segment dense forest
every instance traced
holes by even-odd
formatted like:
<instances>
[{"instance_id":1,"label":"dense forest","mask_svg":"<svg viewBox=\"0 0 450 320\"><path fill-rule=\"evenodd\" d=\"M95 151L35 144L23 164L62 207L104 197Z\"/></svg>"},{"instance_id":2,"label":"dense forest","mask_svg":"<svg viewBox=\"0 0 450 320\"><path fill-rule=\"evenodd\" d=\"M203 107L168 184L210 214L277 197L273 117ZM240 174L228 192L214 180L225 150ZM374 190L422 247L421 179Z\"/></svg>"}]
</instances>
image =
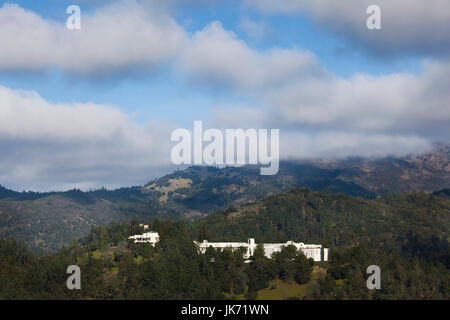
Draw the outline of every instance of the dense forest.
<instances>
[{"instance_id":1,"label":"dense forest","mask_svg":"<svg viewBox=\"0 0 450 320\"><path fill-rule=\"evenodd\" d=\"M152 222L152 228L160 233L161 240L154 248L149 244L136 244L123 240L128 234L142 231L137 222L114 224L93 229L89 236L54 254L37 256L27 250L23 243L18 243L13 240L0 240L0 299L210 299L255 298L257 290L267 287L269 280L279 277L284 280L304 284L310 279L314 263L291 246L278 253L270 260L265 257L261 246L256 249L251 263L244 263L241 251L226 250L219 252L211 249L204 254L199 254L189 235L185 222L157 221ZM68 266L75 264L81 268L81 290L69 290L66 286L67 275L66 270Z\"/></svg>"},{"instance_id":2,"label":"dense forest","mask_svg":"<svg viewBox=\"0 0 450 320\"><path fill-rule=\"evenodd\" d=\"M154 220L150 222L151 229L159 232L161 241L154 247L148 244L135 244L126 240L129 235L144 232L136 220L93 228L90 234L53 254L36 254L28 250L23 243L10 239L0 240L0 299L262 299L266 298L317 299L450 299L450 250L448 245L450 200L431 194L415 193L370 200L343 195L313 192L308 189L294 189L288 192L239 207L234 207L187 225L184 221ZM258 243L290 240L321 244L330 248L330 261L314 263L293 247L287 247L270 259L265 258L262 247L258 247L250 263L245 263L241 252L207 250L206 254L199 254L192 240L244 241L253 236ZM67 290L67 266L75 264L81 267L81 290ZM378 265L381 270L381 290L368 290L366 284L368 265Z\"/></svg>"},{"instance_id":3,"label":"dense forest","mask_svg":"<svg viewBox=\"0 0 450 320\"><path fill-rule=\"evenodd\" d=\"M450 294L450 249L448 245L450 224L450 201L446 198L431 194L419 193L386 196L378 199L370 200L339 194L332 194L321 192L313 192L306 188L301 188L236 208L231 207L221 213L210 216L191 225L192 235L199 234L210 241L229 240L244 240L249 234L259 242L284 242L288 240L301 241L307 243L319 243L332 249L326 276L317 280L310 288L307 297L332 299L359 298L409 299L448 298ZM369 265L378 265L382 271L382 289L371 292L364 285L367 278L366 269Z\"/></svg>"}]
</instances>

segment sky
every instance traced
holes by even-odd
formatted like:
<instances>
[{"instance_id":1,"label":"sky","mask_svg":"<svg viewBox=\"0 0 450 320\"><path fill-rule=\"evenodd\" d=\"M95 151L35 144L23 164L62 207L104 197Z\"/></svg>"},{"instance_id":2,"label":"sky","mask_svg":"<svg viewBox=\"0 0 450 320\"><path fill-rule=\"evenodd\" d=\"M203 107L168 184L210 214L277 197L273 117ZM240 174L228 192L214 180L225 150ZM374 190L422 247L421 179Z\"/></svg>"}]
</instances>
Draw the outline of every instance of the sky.
<instances>
[{"instance_id":1,"label":"sky","mask_svg":"<svg viewBox=\"0 0 450 320\"><path fill-rule=\"evenodd\" d=\"M450 3L446 0L378 0L374 1L328 0L244 0L240 1L198 0L114 0L42 0L37 1L0 2L0 185L17 190L47 191L52 190L112 188L142 184L178 168L171 163L171 132L177 128L192 129L194 120L202 120L208 128L276 128L280 130L280 158L285 159L403 156L430 150L433 142L450 142ZM71 30L66 27L67 7L74 4L81 8L81 30ZM369 30L366 25L368 5L380 6L381 29Z\"/></svg>"}]
</instances>

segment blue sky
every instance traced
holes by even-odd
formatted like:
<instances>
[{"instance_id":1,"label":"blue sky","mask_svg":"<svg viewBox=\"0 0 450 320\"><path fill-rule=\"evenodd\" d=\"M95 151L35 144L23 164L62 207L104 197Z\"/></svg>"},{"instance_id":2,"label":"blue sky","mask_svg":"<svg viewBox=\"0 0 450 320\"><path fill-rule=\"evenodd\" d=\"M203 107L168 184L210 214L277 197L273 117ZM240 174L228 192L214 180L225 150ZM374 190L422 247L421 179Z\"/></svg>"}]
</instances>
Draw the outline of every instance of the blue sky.
<instances>
[{"instance_id":1,"label":"blue sky","mask_svg":"<svg viewBox=\"0 0 450 320\"><path fill-rule=\"evenodd\" d=\"M196 119L220 128L237 127L281 128L282 158L293 158L404 155L429 149L433 141L448 141L448 125L450 117L448 83L450 37L446 31L450 25L446 12L450 12L447 1L433 0L424 8L419 0L377 1L381 8L382 30L368 30L365 25L367 17L365 10L370 1L329 1L283 0L277 1L155 0L87 1L42 0L0 2L0 105L4 123L0 136L0 146L8 146L8 154L0 158L0 184L19 189L47 190L51 189L111 187L144 183L149 179L174 169L169 160L171 130L179 126L190 128ZM66 8L72 4L80 5L82 30L68 30L64 28L67 17ZM120 150L131 155L123 157Z\"/></svg>"}]
</instances>

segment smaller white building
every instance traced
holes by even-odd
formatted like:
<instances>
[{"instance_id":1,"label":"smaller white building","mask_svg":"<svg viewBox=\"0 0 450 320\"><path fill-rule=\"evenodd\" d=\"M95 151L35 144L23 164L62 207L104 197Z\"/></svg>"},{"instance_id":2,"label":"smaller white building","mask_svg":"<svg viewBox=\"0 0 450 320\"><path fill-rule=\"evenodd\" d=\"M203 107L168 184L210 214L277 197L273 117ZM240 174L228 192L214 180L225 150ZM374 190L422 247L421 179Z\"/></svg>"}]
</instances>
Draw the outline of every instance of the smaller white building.
<instances>
[{"instance_id":1,"label":"smaller white building","mask_svg":"<svg viewBox=\"0 0 450 320\"><path fill-rule=\"evenodd\" d=\"M134 243L151 243L153 247L158 241L159 243L159 236L158 232L154 232L150 231L152 232L148 232L138 235L134 235L127 238L130 240L134 240Z\"/></svg>"}]
</instances>

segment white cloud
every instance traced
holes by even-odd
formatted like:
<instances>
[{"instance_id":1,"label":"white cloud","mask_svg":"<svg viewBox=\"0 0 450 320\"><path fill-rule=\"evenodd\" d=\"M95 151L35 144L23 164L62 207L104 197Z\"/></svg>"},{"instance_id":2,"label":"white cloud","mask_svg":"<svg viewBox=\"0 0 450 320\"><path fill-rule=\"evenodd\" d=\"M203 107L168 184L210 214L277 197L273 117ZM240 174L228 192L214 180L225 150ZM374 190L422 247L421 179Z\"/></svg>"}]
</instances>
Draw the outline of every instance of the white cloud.
<instances>
[{"instance_id":1,"label":"white cloud","mask_svg":"<svg viewBox=\"0 0 450 320\"><path fill-rule=\"evenodd\" d=\"M357 44L369 49L377 54L383 55L401 52L436 54L448 54L450 50L450 2L446 0L379 0L375 1L369 0L337 0L281 0L277 1L267 0L252 1L245 0L246 7L252 7L266 13L307 14L320 24L347 37ZM374 4L381 8L381 18L382 30L373 31L366 28L366 20L368 16L366 12L367 7Z\"/></svg>"},{"instance_id":2,"label":"white cloud","mask_svg":"<svg viewBox=\"0 0 450 320\"><path fill-rule=\"evenodd\" d=\"M25 186L37 190L58 189L77 186L92 188L103 186L115 187L145 182L166 170L170 164L170 127L166 124L157 124L138 125L127 115L115 107L92 104L63 104L49 103L34 92L12 90L0 86L0 148L2 152L0 158L0 180L2 184L17 188Z\"/></svg>"},{"instance_id":3,"label":"white cloud","mask_svg":"<svg viewBox=\"0 0 450 320\"><path fill-rule=\"evenodd\" d=\"M215 21L193 35L192 39L181 54L180 63L181 69L196 82L213 84L246 91L262 90L288 82L313 76L323 71L316 62L315 55L308 51L275 48L270 50L259 52L249 48L245 42L237 38L233 32L225 30L219 21Z\"/></svg>"},{"instance_id":4,"label":"white cloud","mask_svg":"<svg viewBox=\"0 0 450 320\"><path fill-rule=\"evenodd\" d=\"M125 68L138 66L157 67L166 62L175 55L186 40L185 31L169 16L161 10L154 12L144 8L135 1L121 1L99 8L92 14L82 11L81 22L81 30L68 30L65 24L46 19L31 11L26 10L14 4L5 4L0 9L0 42L2 46L0 53L0 70L41 70L54 67L73 73L91 73L120 71Z\"/></svg>"},{"instance_id":5,"label":"white cloud","mask_svg":"<svg viewBox=\"0 0 450 320\"><path fill-rule=\"evenodd\" d=\"M428 151L432 148L431 142L427 139L411 135L368 134L364 133L354 133L342 131L334 131L330 130L313 133L304 133L300 131L285 132L280 137L280 155L284 159L334 159L345 158L351 156L356 156L374 158L389 156L397 156L399 157L411 154L417 154Z\"/></svg>"},{"instance_id":6,"label":"white cloud","mask_svg":"<svg viewBox=\"0 0 450 320\"><path fill-rule=\"evenodd\" d=\"M281 138L284 132L290 132L293 150L312 150L304 153L287 152L280 155L287 157L293 154L319 156L326 154L333 156L372 155L404 155L415 149L424 150L430 145L430 141L448 141L450 137L450 94L448 90L450 86L450 64L444 61L424 61L421 73L398 73L376 76L365 74L357 74L349 78L342 78L332 75L323 68L312 53L294 49L288 50L274 49L267 51L258 51L251 48L231 32L224 30L220 23L215 22L195 34L190 45L182 57L182 66L191 78L205 85L216 87L226 87L249 100L253 108L243 105L219 106L215 111L216 125L220 127L235 125L248 128L252 127L281 128Z\"/></svg>"},{"instance_id":7,"label":"white cloud","mask_svg":"<svg viewBox=\"0 0 450 320\"><path fill-rule=\"evenodd\" d=\"M355 75L349 79L336 78L314 82L302 82L294 83L270 92L268 98L288 125L310 126L330 128L338 128L363 132L392 133L421 135L430 139L450 139L450 92L446 89L449 85L450 63L428 62L423 65L423 71L418 74L401 73L379 76L373 76L362 74Z\"/></svg>"},{"instance_id":8,"label":"white cloud","mask_svg":"<svg viewBox=\"0 0 450 320\"><path fill-rule=\"evenodd\" d=\"M403 73L376 76L365 74L357 74L349 78L340 78L326 71L319 63L314 54L294 49L272 49L268 51L258 51L251 48L233 33L223 29L220 23L214 22L195 34L190 44L183 54L181 60L181 65L191 78L206 85L221 87L225 86L254 100L252 104L260 107L249 120L261 122L261 113L264 109L266 123L287 127L297 126L302 129L359 131L363 133L420 135L429 139L450 138L448 123L450 123L450 94L448 90L450 86L450 63L435 61L423 61L422 71L417 74ZM220 121L229 123L231 118L240 119L239 123L245 122L246 115L250 114L248 106L236 112L219 112L217 117Z\"/></svg>"}]
</instances>

